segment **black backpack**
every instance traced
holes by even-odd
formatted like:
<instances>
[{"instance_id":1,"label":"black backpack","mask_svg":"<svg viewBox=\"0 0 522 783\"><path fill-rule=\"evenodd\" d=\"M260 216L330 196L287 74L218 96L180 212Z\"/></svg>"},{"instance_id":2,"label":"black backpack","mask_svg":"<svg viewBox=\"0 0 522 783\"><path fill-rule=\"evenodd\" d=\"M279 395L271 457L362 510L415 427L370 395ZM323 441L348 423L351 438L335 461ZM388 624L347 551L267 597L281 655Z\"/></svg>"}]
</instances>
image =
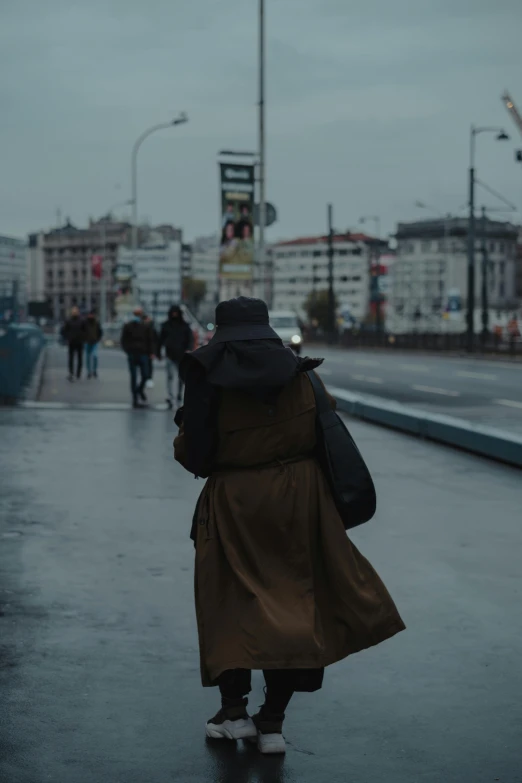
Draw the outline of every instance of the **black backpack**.
<instances>
[{"instance_id":1,"label":"black backpack","mask_svg":"<svg viewBox=\"0 0 522 783\"><path fill-rule=\"evenodd\" d=\"M373 480L361 454L347 428L339 416L332 408L324 387L317 375L312 371L307 373L313 387L316 405L317 441L317 454L319 462L328 481L335 504L343 522L345 529L350 529L370 520L374 516L376 509L376 494Z\"/></svg>"}]
</instances>

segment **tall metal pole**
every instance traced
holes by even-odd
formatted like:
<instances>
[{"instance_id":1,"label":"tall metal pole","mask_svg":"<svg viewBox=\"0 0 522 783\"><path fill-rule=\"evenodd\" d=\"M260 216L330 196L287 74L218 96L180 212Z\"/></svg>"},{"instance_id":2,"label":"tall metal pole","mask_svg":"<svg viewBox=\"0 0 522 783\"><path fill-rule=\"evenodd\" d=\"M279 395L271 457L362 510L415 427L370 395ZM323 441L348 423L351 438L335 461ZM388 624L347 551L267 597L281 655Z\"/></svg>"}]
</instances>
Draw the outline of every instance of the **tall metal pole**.
<instances>
[{"instance_id":1,"label":"tall metal pole","mask_svg":"<svg viewBox=\"0 0 522 783\"><path fill-rule=\"evenodd\" d=\"M470 135L469 195L468 202L469 207L468 228L467 269L467 350L469 353L473 352L474 342L474 319L475 297L475 194L474 190L475 186L475 145L476 129L472 125Z\"/></svg>"},{"instance_id":2,"label":"tall metal pole","mask_svg":"<svg viewBox=\"0 0 522 783\"><path fill-rule=\"evenodd\" d=\"M482 344L485 345L489 331L489 313L488 290L488 266L487 239L487 223L486 208L482 206L481 227L481 252L482 256L481 261L481 288L482 328Z\"/></svg>"},{"instance_id":3,"label":"tall metal pole","mask_svg":"<svg viewBox=\"0 0 522 783\"><path fill-rule=\"evenodd\" d=\"M265 39L265 7L264 0L259 0L259 118L259 226L258 249L258 268L261 272L263 297L267 300L269 293L269 284L266 266L265 239L266 211L266 204L265 155Z\"/></svg>"},{"instance_id":4,"label":"tall metal pole","mask_svg":"<svg viewBox=\"0 0 522 783\"><path fill-rule=\"evenodd\" d=\"M102 217L101 226L102 263L101 266L100 291L100 321L103 327L107 319L107 303L106 299L107 295L107 275L106 252L106 227L105 222Z\"/></svg>"},{"instance_id":5,"label":"tall metal pole","mask_svg":"<svg viewBox=\"0 0 522 783\"><path fill-rule=\"evenodd\" d=\"M335 304L334 281L334 247L333 240L334 236L333 221L333 209L332 204L328 204L328 247L327 251L328 259L328 340L331 345L335 342Z\"/></svg>"}]
</instances>

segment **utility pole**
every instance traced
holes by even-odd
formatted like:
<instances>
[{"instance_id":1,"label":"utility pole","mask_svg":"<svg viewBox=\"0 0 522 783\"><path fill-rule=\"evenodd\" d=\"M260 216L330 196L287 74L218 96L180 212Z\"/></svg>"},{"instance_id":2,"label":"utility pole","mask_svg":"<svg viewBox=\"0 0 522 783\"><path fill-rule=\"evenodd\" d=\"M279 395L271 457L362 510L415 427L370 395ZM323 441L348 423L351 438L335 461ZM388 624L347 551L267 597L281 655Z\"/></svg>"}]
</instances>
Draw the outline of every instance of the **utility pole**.
<instances>
[{"instance_id":1,"label":"utility pole","mask_svg":"<svg viewBox=\"0 0 522 783\"><path fill-rule=\"evenodd\" d=\"M263 297L266 301L268 297L269 280L266 265L265 241L266 207L265 148L265 7L264 0L259 0L259 217L258 268L261 274Z\"/></svg>"},{"instance_id":2,"label":"utility pole","mask_svg":"<svg viewBox=\"0 0 522 783\"><path fill-rule=\"evenodd\" d=\"M102 255L100 286L100 306L99 310L100 316L100 322L102 326L106 323L107 317L107 274L108 266L106 262L106 248L107 244L106 239L106 225L105 220L102 216L101 223L101 233Z\"/></svg>"},{"instance_id":3,"label":"utility pole","mask_svg":"<svg viewBox=\"0 0 522 783\"><path fill-rule=\"evenodd\" d=\"M327 252L328 258L328 340L331 345L335 342L335 304L334 281L334 249L333 240L334 236L333 221L333 209L332 204L328 204L328 248Z\"/></svg>"},{"instance_id":4,"label":"utility pole","mask_svg":"<svg viewBox=\"0 0 522 783\"><path fill-rule=\"evenodd\" d=\"M467 351L472 354L474 345L474 318L475 296L475 193L474 189L475 183L475 170L474 166L475 154L475 128L472 127L470 137L470 163L468 176L469 178L468 188L469 192L468 197L469 214L468 221L467 286Z\"/></svg>"},{"instance_id":5,"label":"utility pole","mask_svg":"<svg viewBox=\"0 0 522 783\"><path fill-rule=\"evenodd\" d=\"M485 346L489 332L489 314L488 291L488 264L487 241L487 223L486 208L482 206L481 227L481 248L482 258L481 269L482 273L481 288L482 324L482 345Z\"/></svg>"}]
</instances>

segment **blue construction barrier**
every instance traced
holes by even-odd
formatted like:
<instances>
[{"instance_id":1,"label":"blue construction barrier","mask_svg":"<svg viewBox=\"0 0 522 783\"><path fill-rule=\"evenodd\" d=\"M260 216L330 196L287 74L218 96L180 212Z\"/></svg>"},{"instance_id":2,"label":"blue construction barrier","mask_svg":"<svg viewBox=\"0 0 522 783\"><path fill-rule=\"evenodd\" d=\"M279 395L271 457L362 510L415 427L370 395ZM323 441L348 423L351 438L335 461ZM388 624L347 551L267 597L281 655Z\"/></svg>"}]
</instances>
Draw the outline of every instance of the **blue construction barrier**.
<instances>
[{"instance_id":1,"label":"blue construction barrier","mask_svg":"<svg viewBox=\"0 0 522 783\"><path fill-rule=\"evenodd\" d=\"M39 327L32 324L11 324L3 326L0 323L0 403L15 403L23 394L25 388L29 384L35 367L41 352L45 344L45 336Z\"/></svg>"}]
</instances>

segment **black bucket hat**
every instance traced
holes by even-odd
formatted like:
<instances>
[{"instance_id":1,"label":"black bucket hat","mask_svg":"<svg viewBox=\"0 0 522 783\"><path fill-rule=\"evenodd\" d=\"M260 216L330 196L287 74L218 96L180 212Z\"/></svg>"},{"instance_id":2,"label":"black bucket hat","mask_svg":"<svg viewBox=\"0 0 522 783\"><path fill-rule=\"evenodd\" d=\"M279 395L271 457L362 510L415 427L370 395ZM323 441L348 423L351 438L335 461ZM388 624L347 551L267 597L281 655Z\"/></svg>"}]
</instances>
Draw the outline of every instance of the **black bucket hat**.
<instances>
[{"instance_id":1,"label":"black bucket hat","mask_svg":"<svg viewBox=\"0 0 522 783\"><path fill-rule=\"evenodd\" d=\"M208 345L225 342L270 339L280 340L279 335L270 327L267 304L259 299L244 297L239 297L219 303L216 309L216 332L210 341Z\"/></svg>"}]
</instances>

